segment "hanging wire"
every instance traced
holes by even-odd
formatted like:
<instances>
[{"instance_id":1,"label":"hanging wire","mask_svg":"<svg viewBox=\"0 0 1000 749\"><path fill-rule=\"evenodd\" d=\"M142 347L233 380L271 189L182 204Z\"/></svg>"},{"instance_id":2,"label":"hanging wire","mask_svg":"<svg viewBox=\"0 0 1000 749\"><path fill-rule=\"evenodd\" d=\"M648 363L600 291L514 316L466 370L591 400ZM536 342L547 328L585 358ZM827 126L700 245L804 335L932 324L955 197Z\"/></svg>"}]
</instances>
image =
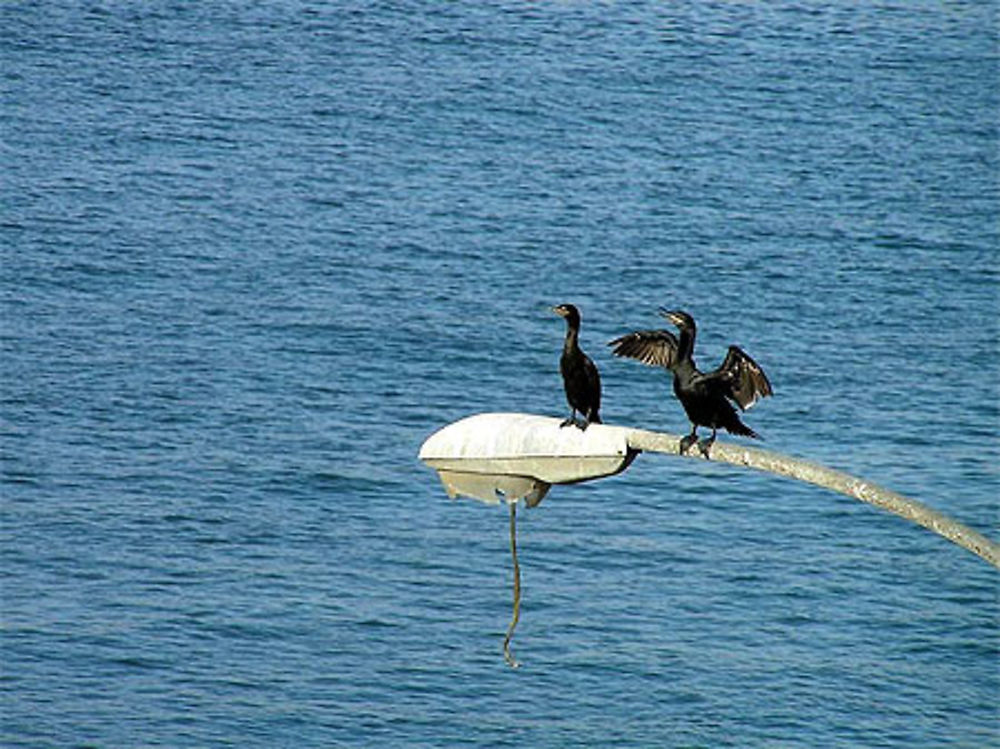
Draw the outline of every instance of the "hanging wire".
<instances>
[{"instance_id":1,"label":"hanging wire","mask_svg":"<svg viewBox=\"0 0 1000 749\"><path fill-rule=\"evenodd\" d=\"M520 664L513 656L510 649L510 642L519 619L520 599L520 572L517 555L516 538L516 501L509 502L510 524L510 545L513 562L514 585L513 594L513 615L506 634L503 645L504 659L511 668L519 668Z\"/></svg>"}]
</instances>

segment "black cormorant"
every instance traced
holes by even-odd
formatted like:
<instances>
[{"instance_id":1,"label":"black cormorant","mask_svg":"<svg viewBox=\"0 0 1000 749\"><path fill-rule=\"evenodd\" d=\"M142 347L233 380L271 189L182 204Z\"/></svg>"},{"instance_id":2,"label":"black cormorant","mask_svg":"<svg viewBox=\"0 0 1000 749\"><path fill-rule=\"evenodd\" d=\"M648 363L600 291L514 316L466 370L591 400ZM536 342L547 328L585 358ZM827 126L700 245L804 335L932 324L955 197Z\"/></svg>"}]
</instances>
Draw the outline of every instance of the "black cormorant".
<instances>
[{"instance_id":1,"label":"black cormorant","mask_svg":"<svg viewBox=\"0 0 1000 749\"><path fill-rule=\"evenodd\" d=\"M703 373L698 370L693 359L696 328L693 318L684 311L668 311L661 309L659 313L679 329L679 338L667 330L637 331L611 341L614 355L632 358L652 366L661 366L673 372L673 391L683 406L692 425L691 433L680 441L680 452L684 455L694 442L707 459L718 428L724 428L731 433L760 439L759 435L742 423L730 400L744 410L753 406L759 398L772 395L772 389L767 376L756 362L737 346L731 345L722 364L714 371ZM698 442L697 426L712 428L712 436Z\"/></svg>"},{"instance_id":2,"label":"black cormorant","mask_svg":"<svg viewBox=\"0 0 1000 749\"><path fill-rule=\"evenodd\" d=\"M560 362L560 369L563 379L566 396L571 409L571 415L560 426L574 424L584 431L590 423L602 423L599 415L601 392L600 376L594 362L579 348L578 339L581 317L576 307L571 304L561 304L551 309L566 320L567 330ZM578 410L583 418L582 424L575 418Z\"/></svg>"}]
</instances>

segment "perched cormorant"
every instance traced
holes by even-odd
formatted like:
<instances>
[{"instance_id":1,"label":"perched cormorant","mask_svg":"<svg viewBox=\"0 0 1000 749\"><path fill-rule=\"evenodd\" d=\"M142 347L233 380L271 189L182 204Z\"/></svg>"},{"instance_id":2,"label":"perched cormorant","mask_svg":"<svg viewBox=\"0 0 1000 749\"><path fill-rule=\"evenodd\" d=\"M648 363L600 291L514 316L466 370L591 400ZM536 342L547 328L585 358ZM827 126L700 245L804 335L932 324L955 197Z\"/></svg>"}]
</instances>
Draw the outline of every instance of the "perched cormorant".
<instances>
[{"instance_id":1,"label":"perched cormorant","mask_svg":"<svg viewBox=\"0 0 1000 749\"><path fill-rule=\"evenodd\" d=\"M571 409L571 415L560 426L574 424L584 431L590 423L602 423L599 415L601 392L600 376L594 362L579 348L578 339L581 317L576 307L571 304L561 304L552 308L554 312L564 318L567 323L567 330L560 362L560 369L563 379L566 396ZM583 423L578 422L576 418L577 410L583 416Z\"/></svg>"},{"instance_id":2,"label":"perched cormorant","mask_svg":"<svg viewBox=\"0 0 1000 749\"><path fill-rule=\"evenodd\" d=\"M730 400L744 410L753 406L759 398L772 395L772 389L767 376L755 361L737 346L731 345L722 364L714 371L703 373L698 370L692 358L697 328L693 319L687 312L660 310L660 314L679 328L679 338L667 330L637 331L611 341L614 355L632 358L652 366L661 366L673 372L673 391L683 406L692 425L691 433L680 441L680 451L683 455L696 442L700 451L707 459L718 428L724 428L731 433L760 439L759 435L742 423ZM698 442L697 426L711 427L712 436Z\"/></svg>"}]
</instances>

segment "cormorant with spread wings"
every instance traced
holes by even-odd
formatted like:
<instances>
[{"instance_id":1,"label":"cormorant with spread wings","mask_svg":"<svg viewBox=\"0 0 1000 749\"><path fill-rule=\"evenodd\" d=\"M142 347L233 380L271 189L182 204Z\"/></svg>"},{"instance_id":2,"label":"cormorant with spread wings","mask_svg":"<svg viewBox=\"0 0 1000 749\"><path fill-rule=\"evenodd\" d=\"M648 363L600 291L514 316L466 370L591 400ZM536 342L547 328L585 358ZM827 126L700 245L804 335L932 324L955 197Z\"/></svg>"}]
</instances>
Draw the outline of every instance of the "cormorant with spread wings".
<instances>
[{"instance_id":1,"label":"cormorant with spread wings","mask_svg":"<svg viewBox=\"0 0 1000 749\"><path fill-rule=\"evenodd\" d=\"M661 366L673 373L673 388L692 425L692 431L680 441L680 451L683 455L695 442L703 456L709 459L709 450L715 441L717 429L723 428L731 433L760 439L759 435L743 423L730 401L745 410L753 406L759 398L773 395L770 383L761 367L739 347L731 345L723 362L717 369L704 373L697 369L693 357L696 329L694 319L687 312L661 309L659 313L678 328L679 337L667 330L636 331L611 341L614 355L635 359L650 366ZM712 429L711 436L698 442L697 429L700 425Z\"/></svg>"}]
</instances>

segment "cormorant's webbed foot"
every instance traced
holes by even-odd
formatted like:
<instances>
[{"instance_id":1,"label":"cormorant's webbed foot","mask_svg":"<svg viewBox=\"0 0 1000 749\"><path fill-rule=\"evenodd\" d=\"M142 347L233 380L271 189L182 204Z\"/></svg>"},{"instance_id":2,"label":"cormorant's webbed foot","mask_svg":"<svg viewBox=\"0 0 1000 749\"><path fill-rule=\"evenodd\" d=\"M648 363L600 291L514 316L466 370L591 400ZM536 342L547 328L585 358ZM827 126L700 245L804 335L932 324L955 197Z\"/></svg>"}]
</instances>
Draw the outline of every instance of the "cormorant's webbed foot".
<instances>
[{"instance_id":1,"label":"cormorant's webbed foot","mask_svg":"<svg viewBox=\"0 0 1000 749\"><path fill-rule=\"evenodd\" d=\"M701 440L697 444L700 452L706 460L710 460L710 449L716 438L716 432L714 429L710 437Z\"/></svg>"},{"instance_id":2,"label":"cormorant's webbed foot","mask_svg":"<svg viewBox=\"0 0 1000 749\"><path fill-rule=\"evenodd\" d=\"M561 428L572 425L582 429L586 429L586 426L582 426L577 418L575 409L568 418L561 422L560 427Z\"/></svg>"},{"instance_id":3,"label":"cormorant's webbed foot","mask_svg":"<svg viewBox=\"0 0 1000 749\"><path fill-rule=\"evenodd\" d=\"M690 447L697 442L697 435L696 431L692 431L692 433L682 438L679 444L679 453L682 455L686 454Z\"/></svg>"}]
</instances>

